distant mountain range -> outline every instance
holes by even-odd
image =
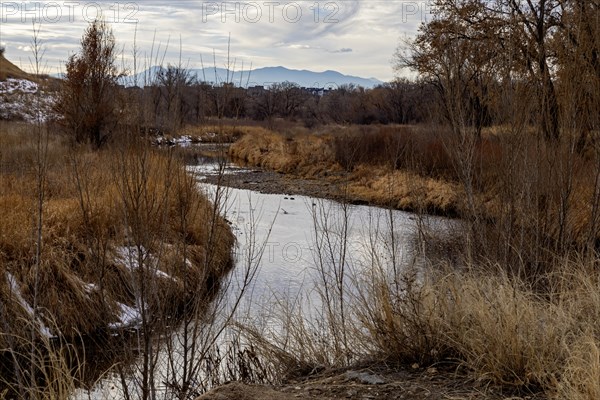
[[[295,70],[279,66],[254,69],[249,71],[233,71],[222,68],[215,68],[189,69],[191,75],[201,81],[212,83],[232,82],[237,86],[247,87],[258,86],[269,86],[274,83],[290,82],[295,83],[302,87],[333,88],[349,84],[370,88],[385,83],[375,78],[364,78],[355,76],[345,75],[339,72],[330,70],[322,72],[317,72],[306,70]],[[149,82],[161,68],[156,66],[135,75],[124,77],[121,82],[127,86],[143,86]]]

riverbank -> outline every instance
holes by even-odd
[[[222,184],[226,186],[238,189],[251,190],[266,194],[277,194],[300,195],[317,198],[324,198],[334,200],[343,200],[343,192],[339,186],[333,185],[325,181],[313,179],[308,179],[297,176],[261,169],[240,167],[239,169],[235,168],[231,170],[226,174],[222,176],[211,174],[203,178],[204,182],[212,184]],[[356,199],[353,203],[360,204]]]
[[[429,263],[416,273],[395,257],[392,237],[371,239],[371,257],[365,267],[374,271],[373,275],[352,283],[351,292],[361,294],[356,298],[322,299],[338,308],[318,328],[289,314],[281,318],[294,324],[280,341],[262,337],[256,346],[267,358],[277,354],[280,369],[301,365],[307,369],[320,367],[323,358],[339,361],[362,353],[408,367],[415,363],[430,368],[448,364],[463,388],[472,388],[475,394],[456,398],[496,398],[495,387],[500,398],[550,398],[597,399],[600,389],[596,373],[588,375],[598,362],[597,328],[582,313],[596,315],[599,309],[596,253],[581,250],[596,231],[590,229],[590,211],[578,200],[592,198],[593,184],[583,166],[591,166],[592,156],[569,152],[568,142],[545,146],[526,134],[517,138],[505,132],[489,137],[474,146],[470,171],[459,157],[461,149],[429,138],[391,139],[377,134],[377,128],[365,128],[366,132],[329,134],[315,131],[312,135],[261,132],[244,136],[230,147],[229,155],[251,171],[230,174],[220,180],[234,187],[293,195],[299,193],[391,208],[462,217],[467,228],[455,232],[454,242],[442,243],[439,252],[427,232],[420,236],[419,245]],[[321,240],[333,245],[315,258],[325,262],[323,279],[343,273],[346,237],[337,231]],[[297,397],[311,396],[309,388],[291,382],[283,386],[271,386],[255,398],[278,396],[290,389]],[[369,147],[379,140],[405,140],[409,150],[388,158],[387,147]],[[344,398],[347,388],[342,385],[338,394],[333,387],[321,389],[321,397]],[[561,192],[560,180],[564,173],[571,174],[571,191]],[[340,320],[336,314],[345,311],[358,321]],[[326,280],[319,290],[336,290],[336,284]],[[464,171],[472,174],[468,186],[460,177]],[[347,349],[335,339],[341,338],[352,343]],[[236,389],[231,389],[250,393],[257,388]],[[411,396],[400,390],[394,397]],[[572,162],[572,170],[560,169]],[[339,214],[327,215],[334,221]]]
[[[284,384],[269,387],[235,382],[217,387],[196,400],[285,400],[292,399],[307,400],[311,399],[328,400],[355,399],[366,400],[375,399],[398,400],[402,399],[411,400],[449,399],[462,400],[546,400],[548,397],[537,394],[520,395],[497,387],[487,387],[472,381],[469,377],[432,367],[425,369],[418,368],[410,369],[371,366],[373,367],[323,372]]]
[[[358,148],[345,148],[360,145],[359,143],[336,143],[336,135],[344,135],[343,128],[332,128],[333,133],[319,134],[303,134],[288,136],[266,131],[248,133],[232,144],[229,149],[231,159],[243,166],[262,168],[267,174],[254,180],[248,179],[232,179],[230,183],[236,187],[253,188],[258,190],[297,191],[302,194],[323,193],[325,197],[357,204],[367,204],[393,208],[404,211],[446,216],[458,216],[463,208],[464,191],[461,185],[443,177],[425,176],[410,169],[390,169],[389,164],[394,164],[402,151],[398,155],[389,154],[390,150],[382,149],[375,151],[373,155],[375,162],[362,162],[358,156],[353,161],[353,155],[341,154],[362,151]],[[381,140],[380,146],[393,146],[394,144],[385,142],[386,138],[378,135],[370,140]],[[269,175],[267,171],[273,171],[284,177],[279,185],[274,175]],[[437,163],[434,159],[430,163]]]
[[[412,235],[416,235],[416,217],[399,212],[393,212],[396,240],[391,242],[387,228],[388,211],[372,207],[352,207],[349,212],[347,238],[352,250],[348,250],[347,274],[351,274],[348,290],[365,297],[361,303],[351,296],[343,300],[349,314],[364,319],[348,322],[344,329],[336,319],[324,332],[316,331],[310,320],[298,319],[297,308],[272,309],[267,301],[266,310],[257,305],[253,312],[280,315],[273,324],[285,327],[286,333],[270,333],[270,339],[253,336],[247,339],[258,362],[248,367],[252,376],[261,376],[266,365],[278,365],[272,378],[283,383],[262,386],[237,383],[217,388],[202,398],[210,399],[363,398],[442,398],[448,394],[460,399],[546,398],[538,389],[509,384],[503,386],[485,377],[487,373],[503,375],[511,372],[493,370],[506,368],[510,355],[496,366],[486,366],[486,374],[474,371],[475,366],[448,357],[460,348],[478,346],[477,339],[485,340],[493,331],[500,332],[498,321],[506,321],[511,311],[487,304],[486,295],[493,292],[509,303],[508,308],[518,307],[518,312],[528,313],[532,304],[522,301],[529,291],[526,287],[515,288],[514,299],[499,291],[508,282],[500,280],[489,282],[469,273],[456,274],[450,269],[445,272],[438,271],[441,266],[419,270],[430,281],[424,289],[417,285],[404,294],[412,297],[400,300],[392,289],[390,293],[373,293],[371,285],[394,285],[376,272],[381,269],[398,267],[402,287],[410,281],[410,255],[408,251]],[[231,205],[227,207],[233,226],[240,225],[240,233],[251,217],[250,208],[255,207],[262,220],[253,228],[258,247],[264,239],[260,232],[268,232],[268,248],[254,292],[258,305],[261,298],[279,298],[277,288],[286,295],[277,301],[284,303],[290,299],[311,297],[323,287],[318,284],[313,292],[311,282],[316,277],[305,273],[322,269],[334,275],[337,252],[341,251],[340,230],[344,226],[343,205],[325,201],[315,201],[317,213],[310,215],[310,201],[300,195],[293,186],[304,186],[297,179],[274,172],[256,170],[227,165],[223,175],[215,176],[212,168],[190,167],[205,182],[218,182],[226,186],[245,186],[250,189],[231,191]],[[381,361],[390,358],[390,363],[368,368],[371,374],[384,379],[384,383],[371,384],[358,382],[334,367],[337,359],[333,332],[328,330],[347,331],[352,344],[347,351],[362,360],[362,356]],[[315,222],[320,230],[332,232],[320,240],[330,240],[332,254],[327,253],[325,265],[318,264],[318,245],[320,236],[309,240]],[[534,321],[522,321],[525,335],[540,335]],[[363,264],[363,256],[373,251],[383,264]],[[462,324],[462,319],[479,316],[482,327],[468,327]],[[287,243],[293,243],[293,261],[279,255]],[[368,239],[371,231],[373,243],[362,251],[354,245]],[[446,293],[465,294],[455,302],[446,302]],[[390,266],[391,248],[398,248],[397,264]],[[488,350],[500,352],[511,334],[506,331],[499,347]],[[455,350],[447,350],[443,337],[450,334]],[[484,320],[479,312],[489,305],[490,311]],[[296,370],[301,364],[302,372],[295,371],[292,379],[286,378],[288,372]],[[369,271],[366,276],[353,274],[364,267]],[[316,306],[325,300],[317,295],[312,304]],[[281,341],[270,342],[272,335],[282,335]],[[277,193],[272,195],[261,195],[255,192],[260,188],[262,192]],[[339,314],[337,308],[323,323]],[[376,353],[360,353],[365,346]],[[355,336],[359,331],[370,330],[369,334]],[[464,334],[468,328],[473,328],[472,336]],[[299,292],[297,281],[304,282]],[[315,307],[314,313],[326,312]],[[433,260],[430,246],[427,254]],[[198,171],[209,170],[205,176]],[[285,326],[293,320],[293,326]],[[522,349],[509,349],[518,352]]]
[[[78,380],[95,380],[106,373],[100,365],[113,367],[120,359],[93,363],[83,357],[87,350],[76,347],[81,343],[97,343],[102,346],[110,342],[107,338],[120,335],[137,336],[135,349],[87,349],[88,353],[134,354],[153,342],[152,334],[162,334],[186,318],[199,318],[218,292],[220,280],[233,268],[232,250],[234,238],[229,226],[218,214],[218,205],[211,204],[197,188],[195,179],[187,174],[183,164],[174,158],[157,152],[134,138],[94,151],[85,146],[72,147],[63,136],[49,132],[47,126],[3,122],[0,126],[0,211],[3,215],[0,239],[0,374],[0,394],[6,388],[36,396],[45,391],[44,380],[55,380],[63,385],[65,393],[54,393],[54,398],[67,397],[72,385],[89,384]],[[41,386],[25,388],[21,377],[34,373]]]

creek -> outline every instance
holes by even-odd
[[[319,318],[323,307],[322,294],[318,289],[325,279],[341,279],[350,296],[357,295],[355,281],[365,276],[365,270],[377,269],[386,274],[397,274],[400,266],[418,266],[421,261],[417,249],[419,236],[425,232],[449,233],[453,225],[452,221],[441,217],[421,216],[406,212],[365,205],[353,205],[333,200],[313,198],[290,193],[266,194],[251,190],[220,187],[203,181],[210,174],[244,174],[252,171],[230,165],[224,167],[209,162],[188,167],[188,172],[197,177],[199,187],[213,203],[219,204],[221,214],[228,222],[237,239],[235,254],[236,266],[225,283],[226,293],[219,312],[227,314],[235,307],[235,320],[266,330],[280,329],[280,319],[273,314],[281,312],[282,304],[292,305],[308,319]],[[110,376],[97,383],[90,391],[78,390],[74,399],[123,399],[121,378]],[[166,366],[162,372],[160,365],[156,372],[157,398],[174,398],[167,394],[172,386],[163,384],[172,372]],[[183,358],[183,352],[178,346],[183,330],[175,330],[170,339],[174,346],[163,347],[159,352],[179,352],[178,358]],[[136,380],[132,378],[127,384],[133,393],[137,393]],[[243,288],[244,294],[240,302],[236,301]],[[167,358],[165,353],[158,356]]]

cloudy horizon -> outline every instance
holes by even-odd
[[[0,2],[0,44],[6,47],[6,57],[25,70],[31,70],[33,21],[41,22],[39,34],[44,50],[43,62],[44,72],[52,74],[62,72],[65,60],[79,49],[79,42],[86,26],[101,10],[105,20],[111,25],[121,54],[119,62],[133,72],[133,48],[135,42],[138,49],[137,71],[159,64],[182,64],[189,68],[211,67],[216,63],[219,68],[227,65],[228,42],[230,37],[231,64],[235,63],[235,70],[279,66],[293,69],[317,71],[334,70],[344,74],[390,81],[395,75],[392,65],[393,54],[401,39],[415,35],[421,22],[431,18],[428,1],[367,1],[363,0],[313,1],[227,1],[223,2],[190,0],[165,2],[147,0],[142,2],[94,1],[72,1]]]

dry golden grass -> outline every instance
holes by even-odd
[[[385,168],[375,168],[367,166],[359,166],[351,176],[348,191],[351,196],[370,203],[382,205],[398,209],[425,212],[433,214],[458,215],[460,210],[461,199],[463,195],[463,191],[459,184],[439,179],[427,178],[413,172],[404,170],[397,170],[391,171]]]
[[[294,173],[304,176],[310,176],[319,165],[327,166],[331,169],[335,169],[332,162],[333,156],[330,136],[303,135],[288,137],[264,129],[259,131],[255,131],[245,135],[230,147],[230,157],[252,165],[287,173]]]
[[[42,85],[45,88],[55,88],[60,83],[59,79],[51,77],[43,73],[39,75],[28,73],[24,71],[13,63],[6,59],[4,55],[0,55],[0,81],[4,81],[9,78],[16,79],[23,79],[35,82]]]
[[[37,297],[40,313],[56,335],[58,331],[67,337],[90,333],[118,320],[121,302],[132,306],[136,303],[138,279],[147,279],[152,292],[146,302],[152,312],[164,311],[176,317],[182,304],[192,298],[207,298],[218,280],[231,266],[231,248],[234,239],[226,223],[215,214],[214,207],[196,189],[195,181],[185,173],[183,166],[172,157],[157,154],[138,144],[124,145],[99,152],[69,148],[59,137],[49,136],[43,184],[42,243],[40,262],[36,262],[38,203],[38,173],[37,142],[40,137],[45,144],[46,132],[38,132],[30,126],[18,124],[1,124],[0,129],[1,166],[0,181],[0,211],[2,218],[0,233],[0,301],[11,317],[10,329],[0,326],[5,334],[18,334],[30,318],[8,283],[8,274],[13,275],[24,300],[33,305],[36,286],[40,289]],[[124,249],[142,249],[152,256],[134,253],[135,261],[143,261],[145,274],[142,278],[123,261]],[[5,345],[6,335],[0,336],[0,345]]]
[[[330,326],[320,318],[315,320],[302,315],[298,308],[279,302],[272,304],[270,311],[278,318],[278,330],[266,333],[251,326],[241,327],[256,352],[279,379],[287,374],[306,374],[323,367],[338,367],[366,360],[391,365],[410,365],[418,371],[440,370],[449,371],[481,386],[482,396],[490,385],[514,393],[542,395],[550,399],[597,399],[600,393],[600,330],[597,323],[600,313],[600,278],[592,264],[580,261],[570,261],[556,267],[555,272],[545,277],[550,289],[542,294],[531,284],[505,273],[507,269],[496,265],[466,267],[461,270],[437,265],[407,271],[400,276],[399,285],[375,268],[368,268],[351,283],[352,294],[345,298],[346,311],[353,318]],[[337,354],[332,330],[345,331],[350,345],[344,354]]]
[[[590,400],[600,398],[600,344],[596,335],[584,334],[577,338],[577,340],[573,345],[567,358],[562,381],[558,386],[557,393],[560,398],[576,400]]]
[[[484,271],[480,268],[461,271],[432,269],[425,273],[423,281],[398,294],[385,279],[375,279],[376,284],[361,286],[371,294],[362,302],[354,305],[361,327],[369,332],[363,340],[373,341],[380,355],[390,361],[417,363],[423,368],[440,363],[449,364],[483,383],[543,392],[551,398],[572,399],[596,399],[600,392],[599,370],[600,366],[600,337],[597,322],[600,311],[600,281],[595,271],[581,262],[568,263],[547,278],[552,288],[548,293],[541,294],[530,285],[516,278],[502,273],[495,266]]]
[[[410,170],[397,170],[389,168],[390,161],[383,159],[375,161],[377,165],[357,164],[352,171],[344,172],[343,166],[336,162],[335,135],[346,135],[353,130],[347,127],[334,126],[329,130],[323,130],[316,134],[301,134],[287,136],[268,131],[250,133],[244,136],[230,147],[230,156],[234,159],[251,165],[308,178],[319,178],[339,185],[341,190],[352,199],[378,205],[413,211],[424,211],[456,215],[460,209],[462,190],[458,184],[439,178],[427,177]]]

